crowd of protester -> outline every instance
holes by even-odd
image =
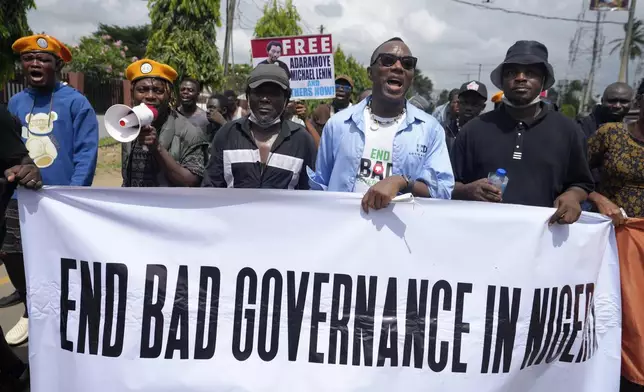
[[[367,70],[373,87],[365,92],[354,91],[354,81],[347,75],[336,76],[336,96],[331,102],[320,104],[309,112],[303,102],[291,99],[288,74],[278,62],[264,62],[251,71],[244,94],[228,91],[208,97],[205,111],[197,104],[202,88],[197,76],[180,80],[178,100],[173,93],[178,74],[173,68],[150,59],[136,60],[124,72],[132,84],[132,105],[145,104],[154,108],[158,114],[152,125],[143,127],[136,140],[122,145],[123,187],[179,187],[262,188],[355,192],[362,195],[361,207],[365,213],[387,207],[397,195],[410,193],[414,196],[555,207],[549,224],[572,224],[578,220],[583,208],[609,216],[619,226],[628,218],[644,216],[644,113],[637,122],[623,122],[633,102],[644,98],[644,83],[636,93],[627,85],[619,83],[608,86],[599,105],[587,116],[575,121],[564,116],[541,96],[555,83],[555,72],[548,60],[548,49],[537,41],[517,41],[489,77],[499,92],[489,98],[487,86],[474,79],[449,92],[448,101],[432,111],[431,102],[419,95],[408,97],[418,60],[402,39],[394,37],[375,48]],[[0,216],[5,216],[1,254],[16,292],[0,300],[0,308],[25,303],[25,314],[0,342],[0,385],[10,385],[14,392],[28,385],[28,366],[15,356],[10,348],[28,340],[28,316],[18,208],[13,192],[17,185],[37,189],[44,185],[91,186],[96,165],[98,145],[98,126],[93,108],[82,94],[57,79],[58,72],[72,57],[68,49],[52,36],[36,35],[18,39],[12,48],[19,54],[30,87],[12,97],[8,107],[0,108],[0,157],[5,175]],[[510,180],[502,190],[487,179],[500,168]],[[644,388],[623,379],[622,391],[635,391]],[[488,98],[494,103],[494,109],[483,114]]]

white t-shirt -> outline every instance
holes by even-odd
[[[365,130],[365,146],[358,170],[358,174],[354,188],[354,192],[364,194],[368,189],[379,181],[391,175],[393,167],[392,156],[394,138],[396,134],[400,129],[402,123],[405,121],[406,115],[402,116],[396,121],[392,118],[383,118],[376,116],[375,117],[380,123],[378,129],[374,131],[371,127],[373,123],[369,109],[365,108],[364,114]]]

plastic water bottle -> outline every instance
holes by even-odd
[[[488,182],[493,185],[500,189],[502,194],[503,194],[510,179],[507,177],[507,173],[505,169],[499,168],[495,172],[489,173],[488,178]]]

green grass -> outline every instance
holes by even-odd
[[[108,147],[120,143],[111,137],[106,137],[99,140],[99,148],[104,147]]]

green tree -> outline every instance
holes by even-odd
[[[574,117],[579,113],[581,105],[583,86],[583,82],[580,80],[574,80],[570,81],[566,81],[557,87],[554,87],[548,90],[548,97],[559,104],[562,112],[570,117]]]
[[[644,45],[644,25],[642,20],[638,19],[634,19],[633,24],[633,33],[631,43],[629,50],[629,56],[630,60],[634,60],[642,57]],[[610,52],[611,55],[615,53],[618,49],[622,55],[625,38],[619,38],[612,40],[609,44],[613,45],[613,46]],[[624,29],[625,35],[628,28],[628,24],[624,24]]]
[[[106,35],[102,37],[88,36],[80,38],[80,44],[71,48],[72,54],[72,60],[68,66],[71,71],[78,72],[82,72],[89,76],[104,80],[112,78],[122,78],[127,67],[131,62],[132,59],[128,58],[126,53],[127,47],[119,41],[113,41],[112,37]]]
[[[126,53],[128,57],[144,58],[151,33],[151,29],[149,24],[137,26],[128,26],[124,27],[115,25],[108,25],[100,23],[97,30],[93,35],[96,37],[109,37],[115,42],[120,41],[127,48]]]
[[[32,34],[28,25],[27,18],[27,11],[36,8],[35,0],[11,0],[2,2],[3,4],[0,8],[0,87],[13,77],[16,67],[16,62],[18,58],[13,52],[11,48],[12,44],[19,38]]]
[[[423,75],[421,70],[416,69],[414,77],[412,84],[411,94],[417,94],[427,99],[430,99],[433,88],[433,82],[427,76]]]
[[[186,76],[192,77],[207,85],[216,89],[221,87],[223,82],[223,72],[216,43],[216,29],[221,26],[220,11],[220,0],[149,0],[148,5],[150,12],[152,35],[148,44],[146,56],[155,60],[172,66],[178,73],[180,79]]]
[[[228,69],[233,69],[226,78],[224,85],[224,89],[231,89],[238,93],[244,93],[246,88],[246,83],[249,75],[252,70],[252,66],[249,64],[235,64],[234,67]]]
[[[444,104],[448,102],[449,100],[449,90],[445,89],[442,89],[439,95],[438,101],[436,102],[436,106],[439,106]]]
[[[293,36],[302,35],[302,29],[298,24],[301,18],[292,0],[286,0],[284,6],[276,0],[272,0],[264,5],[263,16],[257,21],[254,32],[255,37],[260,38],[264,38],[284,36]]]

